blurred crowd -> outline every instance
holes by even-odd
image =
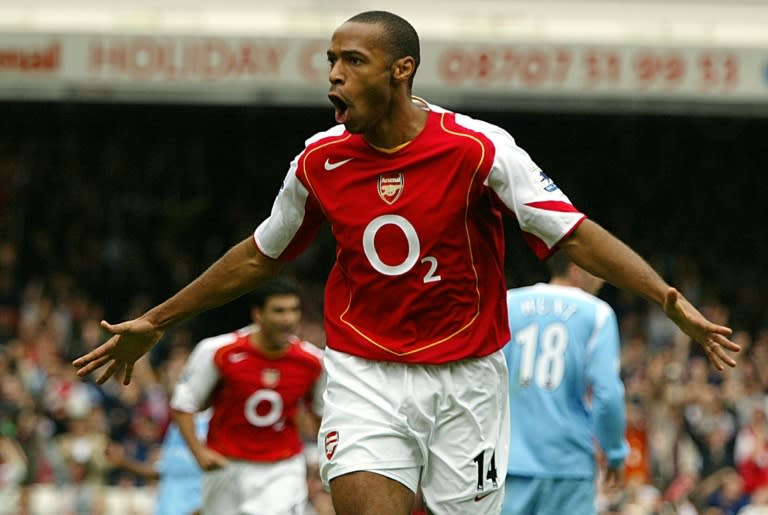
[[[71,360],[104,341],[100,319],[116,322],[140,313],[184,285],[236,241],[246,237],[268,212],[289,162],[312,132],[332,123],[329,113],[288,109],[46,104],[4,104],[0,127],[0,514],[151,514],[153,483],[116,468],[110,449],[113,442],[138,461],[154,461],[169,421],[168,394],[189,352],[199,339],[246,325],[248,312],[237,301],[168,332],[148,358],[140,361],[129,387],[112,382],[99,386],[75,376]],[[582,209],[641,252],[712,319],[732,326],[743,350],[735,370],[717,373],[699,350],[657,309],[643,300],[607,287],[603,295],[619,314],[622,342],[621,370],[626,387],[629,453],[624,489],[599,494],[600,513],[742,515],[768,514],[768,306],[761,264],[768,242],[764,237],[766,177],[756,169],[766,130],[765,121],[535,115],[482,115],[508,129]],[[305,285],[304,337],[322,347],[322,285],[334,256],[331,235],[322,232],[311,249],[284,270]],[[508,278],[510,287],[545,279],[547,273],[520,241],[513,224],[508,224]]]

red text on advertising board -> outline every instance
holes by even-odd
[[[540,49],[488,48],[484,49],[454,48],[441,53],[438,65],[439,75],[445,82],[454,84],[465,82],[520,82],[525,85],[534,87],[547,83],[560,83],[566,81],[573,59],[570,51],[558,49]]]
[[[89,67],[92,72],[105,75],[118,75],[137,80],[170,80],[197,79],[207,80],[278,76],[287,50],[284,46],[246,40],[230,40],[217,38],[187,39],[164,39],[145,37],[127,39],[102,39],[91,41]]]
[[[634,77],[637,85],[642,88],[650,87],[657,85],[669,89],[673,89],[677,87],[686,75],[686,62],[683,56],[675,52],[667,52],[663,53],[646,51],[636,53],[632,61],[632,65],[634,72]]]
[[[7,72],[49,72],[58,70],[60,66],[60,59],[61,51],[59,41],[53,41],[47,46],[41,48],[37,47],[30,48],[18,46],[7,48],[0,47],[0,71]]]
[[[608,50],[596,49],[589,49],[584,53],[583,63],[585,70],[585,75],[587,86],[597,86],[607,84],[615,84],[621,81],[621,57],[617,52]]]
[[[299,72],[305,79],[314,82],[321,82],[327,80],[329,67],[326,54],[327,46],[327,42],[322,41],[316,42],[308,42],[302,45],[299,54],[299,59],[297,64]]]
[[[738,86],[739,76],[739,61],[733,54],[706,51],[698,53],[693,57],[687,58],[683,53],[675,52],[642,51],[635,54],[632,63],[633,74],[636,84],[641,88],[659,87],[665,89],[677,89],[683,81],[688,80],[698,89],[708,91],[725,91],[733,89]]]
[[[739,80],[739,60],[736,55],[729,53],[720,53],[704,52],[698,56],[699,80],[699,85],[702,89],[709,90],[719,89],[724,90],[732,89],[738,86]]]
[[[438,60],[438,72],[440,80],[453,85],[471,84],[477,86],[495,87],[513,84],[532,89],[552,88],[559,89],[587,88],[670,91],[693,89],[708,92],[727,92],[739,86],[740,66],[738,57],[732,53],[706,50],[694,51],[679,49],[634,49],[605,47],[562,49],[558,48],[476,47],[454,47],[443,50]]]

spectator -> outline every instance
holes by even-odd
[[[753,492],[750,501],[750,503],[741,510],[737,515],[768,515],[768,488],[762,488]]]
[[[696,448],[700,462],[699,471],[701,477],[705,478],[724,468],[732,468],[734,464],[734,450],[736,442],[737,420],[735,412],[724,404],[716,387],[709,384],[691,391],[693,401],[683,415],[683,420],[685,432],[690,438]]]
[[[102,409],[85,406],[77,410],[72,409],[66,419],[65,426],[59,435],[54,439],[57,453],[66,469],[62,475],[66,483],[102,485],[106,483],[106,474],[108,466],[105,456],[106,449],[108,442],[106,427]]]
[[[768,486],[768,424],[765,409],[760,406],[754,406],[750,421],[740,430],[736,440],[736,453],[735,457],[738,469],[744,482],[744,490],[749,494]]]
[[[626,439],[629,446],[629,452],[625,461],[624,474],[624,479],[628,485],[645,485],[651,483],[651,467],[650,444],[648,437],[647,413],[641,401],[631,399],[626,405]]]
[[[716,513],[723,515],[737,515],[741,509],[749,504],[750,500],[749,496],[744,490],[744,483],[738,472],[731,468],[725,468],[710,476],[697,487],[697,496],[703,500],[701,508],[705,514]]]
[[[21,489],[26,475],[29,464],[21,446],[14,439],[7,435],[0,434],[0,514],[5,515],[13,515],[15,512],[15,507],[20,504]]]

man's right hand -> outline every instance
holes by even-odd
[[[730,340],[732,329],[712,322],[703,316],[701,312],[692,305],[677,289],[669,287],[665,295],[662,306],[668,317],[687,335],[702,346],[709,360],[718,370],[723,371],[726,365],[732,367],[736,367],[736,360],[725,351],[737,353],[741,351],[741,346]]]
[[[204,446],[202,446],[194,452],[194,455],[198,464],[202,470],[209,471],[219,469],[225,467],[228,463],[228,459],[211,448]]]
[[[157,329],[149,321],[140,318],[113,325],[102,320],[101,327],[114,335],[103,344],[87,354],[76,359],[73,364],[77,369],[77,376],[84,377],[107,364],[108,366],[97,380],[97,384],[102,384],[116,373],[123,372],[123,384],[128,385],[131,379],[135,361],[148,352],[151,348],[163,336],[164,331]]]
[[[603,483],[607,491],[612,492],[618,490],[623,485],[624,475],[624,466],[616,467],[606,467]]]

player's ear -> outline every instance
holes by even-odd
[[[580,285],[584,282],[584,279],[586,272],[574,263],[570,263],[568,267],[568,277],[577,284]]]
[[[395,81],[408,81],[415,71],[416,65],[414,58],[410,56],[406,56],[395,60],[392,65],[392,76]]]

